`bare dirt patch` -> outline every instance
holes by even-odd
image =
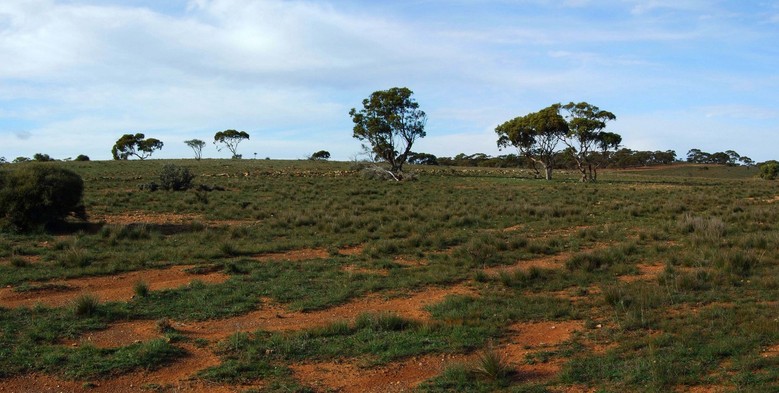
[[[393,313],[406,318],[421,320],[429,320],[429,314],[423,307],[440,302],[448,295],[461,294],[475,294],[473,290],[463,285],[449,288],[429,288],[404,297],[388,298],[384,295],[376,294],[357,299],[342,305],[322,310],[310,312],[289,312],[277,305],[265,305],[262,310],[255,311],[245,315],[221,320],[215,320],[199,322],[180,322],[174,323],[174,327],[182,333],[196,337],[211,339],[221,339],[238,332],[245,332],[258,330],[277,331],[298,330],[323,326],[339,320],[351,320],[363,313]]]
[[[564,342],[569,340],[575,331],[580,331],[584,329],[584,325],[582,321],[551,321],[549,322],[526,322],[514,324],[508,328],[511,333],[507,347],[515,348],[521,348],[525,350],[556,346]]]
[[[188,356],[166,367],[152,371],[143,371],[102,380],[91,381],[88,386],[83,382],[67,381],[46,375],[32,374],[6,379],[0,379],[0,392],[11,392],[15,393],[28,392],[32,393],[45,392],[59,393],[67,392],[114,393],[133,393],[149,391],[204,393],[208,392],[221,393],[244,391],[248,386],[227,386],[212,384],[195,378],[196,371],[220,364],[219,358],[207,349],[185,344],[180,346],[188,352]]]
[[[355,246],[351,246],[342,248],[339,250],[339,254],[342,255],[351,256],[358,255],[362,253],[364,249],[364,245],[357,245]]]
[[[271,253],[254,256],[253,259],[263,262],[270,261],[299,261],[317,259],[324,259],[330,256],[329,252],[325,249],[302,249],[298,250],[294,250],[280,253]]]
[[[115,225],[140,224],[180,224],[189,223],[202,220],[202,216],[195,214],[162,213],[158,212],[132,211],[119,214],[102,215],[91,217],[92,221]]]
[[[416,259],[405,257],[396,257],[393,261],[401,265],[411,267],[423,266],[427,265],[427,261],[423,259]]]
[[[715,393],[730,392],[734,389],[723,386],[700,385],[696,386],[679,386],[674,389],[675,392],[696,393]]]
[[[414,293],[409,296],[388,298],[381,295],[370,295],[330,309],[312,312],[288,312],[281,307],[268,303],[263,309],[246,315],[222,320],[197,322],[172,322],[173,327],[180,333],[192,338],[204,338],[213,342],[227,337],[232,334],[260,329],[271,331],[297,330],[320,326],[339,320],[350,320],[365,312],[391,312],[410,319],[425,320],[430,318],[424,307],[441,301],[449,294],[474,294],[473,290],[463,285],[449,288],[431,288]],[[114,392],[137,391],[130,388],[122,390],[124,385],[137,388],[143,384],[171,385],[176,391],[195,392],[213,391],[218,392],[241,391],[247,387],[236,387],[212,386],[191,378],[197,371],[219,364],[219,359],[208,349],[185,345],[190,356],[164,369],[153,372],[135,373],[120,377],[99,385],[97,390],[90,388],[90,392]],[[435,375],[442,370],[443,363],[436,360],[447,356],[437,355],[415,360],[414,367],[410,364],[395,364],[366,373],[357,366],[346,364],[317,364],[300,366],[302,370],[310,370],[313,379],[319,374],[328,386],[345,375],[329,372],[337,368],[355,377],[355,381],[342,379],[340,383],[350,386],[391,386],[384,383],[388,377],[407,382],[393,385],[397,387],[409,386],[407,381],[418,383]],[[89,344],[101,347],[119,347],[142,341],[147,341],[161,336],[154,321],[132,321],[114,324],[105,330],[87,333],[76,341],[64,344],[73,346]],[[35,382],[33,391],[52,391],[48,387],[58,385],[66,391],[81,391],[80,384],[59,381],[50,377],[43,377],[41,382]],[[27,376],[0,382],[0,388],[25,386]],[[347,391],[400,391],[396,390],[375,390],[355,388]]]
[[[16,292],[11,288],[0,288],[0,306],[12,308],[19,307],[28,307],[39,303],[49,306],[58,307],[66,305],[82,294],[92,294],[96,296],[102,301],[130,301],[134,294],[134,286],[137,282],[142,281],[148,284],[150,290],[158,290],[174,288],[189,284],[196,279],[206,283],[220,283],[226,281],[230,276],[219,272],[200,275],[189,274],[185,270],[193,266],[175,266],[167,269],[137,271],[110,276],[82,278],[48,282],[45,285],[59,289],[21,292]]]
[[[173,328],[180,333],[193,338],[203,338],[211,340],[219,340],[239,332],[250,332],[258,330],[275,331],[292,331],[322,326],[340,320],[352,320],[362,313],[375,312],[386,312],[417,320],[428,320],[430,316],[424,307],[440,302],[448,295],[459,294],[476,294],[473,290],[463,285],[450,288],[431,288],[403,297],[387,298],[381,295],[370,295],[336,307],[312,312],[289,312],[282,307],[267,301],[261,310],[230,318],[197,322],[179,321],[171,321]],[[67,343],[73,345],[91,344],[100,347],[120,347],[139,341],[147,341],[161,336],[156,327],[156,321],[139,320],[113,324],[104,330],[89,332],[77,340]]]
[[[532,268],[545,269],[560,269],[564,267],[567,260],[571,258],[574,254],[573,252],[564,252],[555,255],[526,260],[521,260],[511,265],[491,267],[484,269],[484,273],[491,275],[497,275],[501,273],[511,273],[517,271],[527,271]]]
[[[133,343],[149,341],[164,336],[157,328],[155,321],[142,320],[144,321],[135,321],[121,322],[113,324],[108,328],[104,330],[89,332],[80,337],[78,340],[66,342],[63,344],[72,346],[91,345],[100,348],[117,348],[133,344]]]
[[[761,354],[761,356],[765,358],[778,357],[779,355],[779,343],[764,349]]]
[[[389,270],[385,269],[373,269],[361,267],[353,265],[344,265],[341,270],[345,272],[356,274],[364,274],[385,276],[389,276]]]
[[[408,392],[424,381],[441,373],[448,365],[466,360],[466,355],[437,354],[411,358],[403,361],[372,368],[363,368],[353,363],[343,363],[329,362],[293,365],[292,369],[296,376],[303,384],[322,391],[333,390],[346,393],[351,392],[357,393],[364,392],[384,393],[393,392]]]
[[[448,366],[458,363],[473,364],[476,360],[478,354],[431,354],[407,359],[376,367],[361,367],[354,361],[329,362],[298,364],[291,367],[299,380],[305,385],[324,391],[333,390],[343,392],[409,392],[426,380],[440,374]],[[514,369],[520,377],[526,380],[549,379],[559,373],[563,362],[555,361],[546,363],[526,364],[525,359],[528,354],[542,349],[555,347],[570,339],[574,332],[583,328],[582,321],[567,321],[565,322],[540,322],[516,324],[510,328],[511,334],[506,343],[495,348]]]
[[[665,268],[665,266],[661,264],[656,264],[650,265],[642,264],[636,266],[639,270],[639,274],[635,275],[628,275],[618,277],[619,281],[628,283],[632,282],[641,281],[649,281],[657,279],[663,272]]]

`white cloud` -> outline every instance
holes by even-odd
[[[550,10],[540,15],[518,12],[461,24],[471,15],[441,12],[438,4],[421,2],[407,5],[415,14],[393,4],[381,4],[394,13],[379,13],[377,3],[264,0],[194,0],[172,14],[151,3],[145,8],[82,0],[4,0],[0,5],[0,55],[7,60],[0,69],[0,156],[43,152],[56,156],[78,155],[85,148],[93,158],[108,158],[111,144],[124,132],[145,132],[167,143],[160,156],[190,156],[183,139],[210,139],[215,131],[228,128],[244,129],[254,136],[246,145],[263,156],[295,158],[319,149],[330,150],[335,158],[346,159],[360,148],[352,138],[348,110],[373,91],[394,86],[410,86],[429,115],[428,136],[420,145],[434,154],[448,155],[475,150],[497,153],[492,128],[498,123],[560,101],[588,101],[608,109],[624,107],[618,115],[628,137],[661,145],[656,128],[621,121],[672,107],[696,107],[697,117],[709,113],[752,121],[771,120],[774,113],[755,106],[753,96],[772,103],[778,80],[760,72],[745,75],[736,70],[706,71],[705,59],[692,68],[667,53],[709,44],[726,33],[735,44],[742,37],[727,23],[719,32],[712,29],[719,21],[688,23],[686,18],[657,16],[658,11],[721,15],[724,11],[701,1],[614,1],[607,3],[580,0],[532,2],[534,7]],[[460,1],[462,8],[517,7],[513,2]],[[611,7],[610,19],[594,21],[583,17],[595,7]],[[679,122],[668,121],[664,127],[693,127],[696,123],[681,111]],[[769,50],[753,61],[775,64]],[[14,136],[20,132],[31,136],[26,142]],[[660,132],[670,143],[679,138]],[[719,128],[712,117],[708,127]]]

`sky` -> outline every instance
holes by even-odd
[[[195,156],[183,141],[196,138],[206,141],[203,158],[230,158],[227,150],[218,151],[212,143],[215,132],[227,129],[245,130],[252,136],[237,148],[244,158],[300,159],[325,149],[337,160],[358,159],[362,144],[353,137],[349,111],[374,91],[407,86],[428,116],[425,138],[418,140],[412,150],[442,156],[478,153],[495,155],[515,152],[497,149],[494,129],[499,124],[559,102],[587,102],[617,115],[606,130],[622,134],[624,147],[639,150],[675,150],[681,158],[693,147],[709,152],[732,150],[760,161],[779,158],[779,2],[750,0],[396,0],[388,1],[366,0],[1,0],[0,13],[0,156],[10,160],[42,153],[61,159],[84,154],[97,160],[111,159],[111,147],[122,134],[139,132],[164,142],[164,147],[151,158],[189,158]]]

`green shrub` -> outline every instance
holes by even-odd
[[[190,172],[188,168],[180,167],[173,164],[169,164],[164,166],[160,175],[160,182],[159,187],[164,190],[171,191],[184,191],[192,187],[192,180],[194,179],[195,175]]]
[[[480,353],[479,354],[476,363],[473,369],[475,373],[484,377],[489,380],[495,381],[504,379],[510,375],[513,370],[508,364],[505,358],[496,350],[491,345]]]
[[[83,294],[78,297],[73,301],[72,305],[73,311],[76,316],[80,316],[85,317],[94,315],[97,311],[99,307],[100,303],[98,298],[91,294]]]
[[[84,186],[82,178],[73,171],[50,165],[34,165],[8,172],[0,172],[0,220],[18,230],[24,231],[45,226],[62,220],[71,214],[85,220],[86,215],[82,202]]]
[[[768,180],[775,180],[779,174],[779,162],[775,161],[776,160],[771,160],[761,164],[759,168],[760,172],[759,176],[763,179]]]
[[[148,296],[150,292],[150,288],[148,284],[144,281],[142,280],[138,280],[133,286],[134,292],[136,296],[141,297],[146,297]]]
[[[74,246],[62,252],[57,254],[56,259],[62,267],[84,267],[89,266],[92,262],[92,257],[90,253],[80,248]]]

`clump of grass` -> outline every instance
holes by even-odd
[[[82,294],[74,300],[72,305],[73,311],[76,316],[85,317],[92,316],[98,311],[100,303],[98,298],[94,295],[90,294]]]
[[[759,258],[751,252],[737,251],[739,252],[730,252],[718,255],[716,262],[718,266],[726,272],[729,273],[745,277],[749,275],[752,271],[759,263]]]
[[[146,297],[149,295],[150,291],[149,284],[142,280],[140,280],[134,283],[133,289],[136,296],[141,297]]]
[[[220,252],[223,256],[228,257],[238,256],[240,253],[238,249],[231,243],[225,242],[220,244],[219,249]]]
[[[473,367],[473,371],[474,373],[492,381],[497,381],[506,379],[513,371],[504,356],[499,353],[490,343],[487,348],[480,352]]]
[[[76,247],[72,247],[57,255],[57,260],[61,266],[66,267],[84,267],[89,266],[92,262],[92,256],[86,251],[80,248]]]
[[[19,256],[15,256],[11,257],[10,262],[11,266],[19,268],[21,268],[29,266],[29,262],[23,258]]]
[[[571,271],[578,270],[583,270],[587,272],[592,272],[601,269],[610,265],[610,261],[603,254],[593,253],[579,253],[571,257],[565,264],[566,268]]]
[[[162,319],[158,319],[155,323],[156,328],[159,332],[164,334],[171,333],[175,332],[176,331],[172,324],[171,320],[168,318],[160,318]]]
[[[707,218],[695,216],[686,213],[680,222],[680,227],[683,232],[691,233],[696,241],[711,242],[716,242],[726,235],[726,228],[724,223],[719,217],[711,217]]]
[[[492,236],[479,236],[471,239],[467,243],[455,250],[454,255],[464,259],[470,264],[474,266],[486,266],[495,264],[499,251],[498,243]]]
[[[656,285],[645,283],[630,283],[628,284],[618,284],[606,286],[603,290],[603,294],[605,301],[614,308],[618,321],[622,328],[627,329],[644,328],[649,327],[658,320],[657,309],[661,306],[665,305],[669,302],[668,295],[663,289]]]
[[[418,325],[419,324],[415,321],[403,318],[395,314],[389,313],[365,313],[358,315],[355,321],[355,329],[368,329],[375,332],[386,331],[402,331]]]

